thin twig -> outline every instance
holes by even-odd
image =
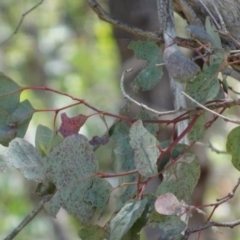
[[[188,228],[185,232],[185,238],[183,239],[188,239],[190,233],[198,232],[214,226],[217,227],[227,227],[232,228],[238,225],[240,225],[240,219],[235,221],[229,222],[208,222],[205,224],[195,228]]]
[[[195,100],[187,94],[184,92],[181,93],[190,100],[195,103],[200,107],[213,114],[216,115],[221,118],[225,120],[226,121],[231,122],[236,124],[240,124],[240,121],[238,120],[234,120],[224,116],[216,112],[201,104]]]
[[[142,37],[156,41],[160,41],[161,42],[163,41],[162,34],[158,34],[153,32],[145,31],[142,30],[134,26],[131,26],[122,22],[117,19],[113,17],[109,14],[94,0],[86,0],[89,5],[98,16],[100,19],[105,21],[113,25],[114,26],[131,33],[135,35],[142,36]]]
[[[6,39],[2,42],[1,41],[0,46],[4,44],[10,40],[11,40],[11,39],[14,35],[18,33],[19,29],[21,26],[24,20],[24,19],[26,16],[27,15],[34,10],[40,5],[44,2],[44,0],[40,0],[40,2],[39,2],[31,8],[24,13],[23,13],[19,22],[13,33]]]
[[[222,29],[221,28],[220,26],[211,12],[202,0],[199,0],[200,4],[202,4],[202,5],[208,13],[211,18],[214,22],[218,30]]]
[[[170,111],[160,112],[154,109],[150,108],[147,106],[143,104],[138,102],[132,98],[125,92],[124,85],[124,79],[125,73],[127,73],[133,70],[131,69],[127,69],[129,70],[124,71],[121,77],[120,86],[121,91],[124,97],[138,106],[144,108],[144,109],[159,115],[159,116],[162,115],[166,115],[176,113],[176,110]]]
[[[41,210],[46,202],[48,202],[52,197],[52,195],[47,195],[42,198],[42,199],[32,211],[29,215],[27,215],[19,225],[3,240],[10,240],[14,238],[29,222],[33,220],[33,219]]]
[[[209,140],[209,143],[208,148],[209,148],[214,152],[218,154],[229,154],[229,153],[225,151],[221,151],[215,148]]]
[[[121,29],[132,34],[142,37],[146,39],[161,43],[163,43],[163,39],[162,32],[156,33],[158,32],[155,32],[145,31],[141,29],[134,26],[131,26],[125,23],[124,23],[110,15],[110,14],[106,12],[96,0],[86,0],[86,1],[100,19],[111,24],[116,27]],[[179,46],[188,47],[194,48],[198,46],[196,42],[196,41],[179,37],[176,37],[174,40]]]
[[[209,221],[211,218],[215,210],[222,204],[228,201],[234,197],[237,190],[240,184],[240,178],[239,178],[237,183],[232,190],[228,195],[221,199],[217,199],[217,203],[211,204],[209,204],[201,207],[205,207],[214,206],[214,207],[211,214],[210,215],[207,222],[204,224],[198,227],[192,228],[188,228],[185,230],[184,239],[185,240],[187,240],[190,234],[204,230],[211,227],[228,227],[232,228],[238,225],[240,225],[240,219],[230,222],[217,222]]]
[[[219,19],[221,27],[221,29],[224,33],[228,33],[227,28],[226,30],[226,25],[224,21],[220,12],[219,11],[219,10],[216,5],[214,1],[211,1],[211,3],[214,7],[216,13]]]

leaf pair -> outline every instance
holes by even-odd
[[[15,82],[6,76],[2,73],[0,73],[0,112],[1,116],[0,121],[0,143],[4,146],[8,146],[9,142],[16,137],[20,137],[22,138],[25,134],[29,123],[32,117],[34,110],[31,105],[29,101],[27,100],[20,102],[20,93],[21,89]]]
[[[102,212],[108,200],[112,187],[105,179],[98,178],[95,175],[98,170],[98,162],[94,154],[93,148],[89,143],[88,139],[84,136],[75,134],[65,138],[65,139],[57,144],[54,140],[53,143],[57,145],[53,147],[50,152],[47,153],[46,146],[40,145],[42,141],[38,142],[38,148],[40,147],[45,157],[42,157],[37,150],[31,144],[24,140],[19,138],[14,139],[10,144],[7,152],[0,157],[5,162],[21,171],[27,179],[47,183],[53,183],[56,188],[56,192],[51,200],[44,205],[50,215],[55,216],[61,207],[65,208],[70,214],[72,214],[82,222],[87,223],[92,217],[97,207]]]

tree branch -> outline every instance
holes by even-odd
[[[174,27],[173,12],[173,5],[172,0],[157,0],[158,11],[158,15],[160,26],[160,30],[163,31],[163,35],[165,44],[165,48],[167,47],[169,52],[170,50],[172,55],[179,52],[178,51],[177,46],[173,40],[174,39],[176,38],[176,35]],[[186,108],[186,103],[184,98],[182,94],[183,88],[182,84],[179,83],[169,74],[170,83],[175,109]],[[178,128],[178,137],[186,129],[188,125],[188,121],[184,119],[184,121],[179,122],[177,126]],[[182,140],[180,141],[186,144],[189,142],[188,141],[186,134]]]
[[[49,201],[52,197],[52,195],[47,195],[42,198],[42,199],[32,211],[29,215],[27,215],[19,225],[3,240],[10,240],[14,238],[30,221],[32,221],[35,216],[40,212],[43,207],[44,204]]]
[[[1,41],[0,46],[4,44],[10,40],[11,40],[11,39],[14,35],[18,33],[18,31],[22,24],[24,20],[24,19],[26,16],[27,15],[34,10],[40,5],[42,4],[44,0],[40,0],[37,4],[32,7],[24,13],[23,13],[19,22],[13,33],[6,39],[2,42]]]
[[[106,12],[96,0],[86,0],[88,4],[97,15],[100,19],[113,25],[114,26],[123,30],[130,33],[146,39],[161,43],[165,42],[164,41],[162,34],[162,32],[157,33],[155,32],[145,31],[141,29],[134,26],[131,26],[125,23],[124,23],[110,15],[110,14]],[[179,37],[175,37],[174,41],[180,46],[185,47],[195,48],[199,46],[198,45],[196,41]]]

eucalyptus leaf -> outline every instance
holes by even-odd
[[[134,156],[134,152],[130,145],[129,129],[127,125],[123,122],[119,122],[114,128],[111,138],[114,140],[113,161],[113,167],[115,172],[118,173],[130,171],[135,169]],[[135,194],[136,190],[136,185],[131,185],[127,186],[121,187],[119,196],[120,200],[124,203],[128,200]],[[119,184],[126,183],[136,182],[137,180],[137,174],[130,174],[132,175],[128,175],[120,177],[119,178]]]
[[[206,125],[206,120],[204,115],[201,115],[197,120],[193,126],[188,133],[188,139],[192,142],[198,141],[203,138],[206,132],[206,128],[205,123]],[[194,117],[195,116],[194,114],[190,114],[190,122]]]
[[[46,156],[50,151],[51,149],[60,143],[63,139],[63,138],[55,133],[50,129],[47,127],[40,124],[37,128],[35,138],[35,145],[38,150],[42,156]]]
[[[146,177],[150,177],[155,176],[158,172],[156,163],[160,153],[158,147],[159,143],[156,138],[152,135],[144,128],[141,120],[139,120],[132,124],[130,131],[130,144],[134,150],[134,159],[136,167],[140,174]]]
[[[186,224],[182,221],[181,220],[179,216],[171,216],[161,215],[155,211],[149,216],[148,225],[155,228],[158,227],[161,231],[162,232],[161,239],[166,240],[171,240],[169,239],[177,240],[180,235],[182,231],[186,228]]]
[[[232,163],[235,168],[240,171],[240,150],[239,146],[240,140],[240,126],[231,130],[231,131],[228,135],[226,144],[226,148],[227,152],[231,154],[232,158]]]
[[[35,147],[25,140],[18,138],[17,138],[10,142],[8,149],[4,154],[0,156],[0,159],[4,160],[9,166],[12,166],[22,172],[25,177],[26,178],[30,180],[40,181],[44,181],[45,179],[45,171],[43,167],[42,160],[42,158]]]
[[[20,86],[18,85],[11,79],[5,75],[3,74],[5,73],[0,72],[0,108],[3,108],[9,111],[9,112],[13,112],[17,107],[19,102],[20,94]]]
[[[187,83],[186,88],[186,93],[194,99],[200,104],[204,104],[208,101],[213,100],[217,95],[219,91],[220,87],[219,80],[218,82],[217,75],[220,65],[218,64],[213,64],[204,70],[192,80]],[[194,102],[190,102],[191,107],[195,107],[198,105]]]
[[[94,175],[98,169],[98,163],[94,153],[93,148],[89,143],[88,139],[82,135],[75,134],[65,138],[63,141],[53,148],[51,152],[43,159],[43,162],[46,173],[47,180],[55,184],[57,190],[53,198],[45,205],[50,214],[54,215],[60,206],[66,209],[69,214],[73,214],[77,218],[83,223],[87,223],[93,216],[95,208],[91,203],[85,201],[84,198],[85,193],[92,187]]]
[[[158,83],[161,78],[163,74],[162,67],[156,66],[156,65],[161,63],[163,62],[159,47],[158,48],[157,44],[151,41],[133,41],[129,44],[129,48],[134,50],[135,54],[135,55],[138,59],[142,59],[148,61],[148,65],[139,73],[133,82],[132,85],[134,88],[141,89],[144,91],[151,90]]]
[[[126,203],[122,209],[118,212],[116,216],[111,219],[109,226],[109,240],[121,240],[123,236],[124,236],[137,220],[140,217],[144,210],[147,203],[147,199],[146,198],[141,200],[135,201],[130,201]]]
[[[179,201],[183,200],[188,203],[190,201],[193,191],[197,184],[200,176],[200,167],[198,162],[198,158],[192,153],[185,153],[180,160],[179,160],[165,171],[164,174],[164,178],[162,182],[159,186],[156,192],[156,196],[158,196],[169,192],[175,195]]]

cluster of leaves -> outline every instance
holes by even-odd
[[[119,181],[120,191],[113,195],[113,188],[108,181],[104,178],[108,176],[99,172],[97,159],[94,152],[96,136],[90,141],[84,136],[77,133],[88,117],[80,114],[70,119],[64,112],[61,116],[62,122],[57,132],[42,125],[37,126],[34,146],[22,138],[25,133],[27,126],[35,110],[33,108],[19,107],[19,96],[22,89],[6,76],[2,74],[0,78],[1,86],[4,86],[1,95],[1,108],[10,115],[6,119],[1,117],[2,123],[1,127],[3,136],[1,139],[8,148],[6,152],[0,156],[1,166],[7,165],[12,166],[21,171],[25,178],[38,182],[36,193],[42,197],[52,193],[52,197],[44,206],[47,212],[55,217],[61,207],[65,208],[68,212],[80,220],[82,226],[78,235],[83,239],[138,239],[140,230],[146,225],[157,226],[162,230],[164,235],[179,235],[186,225],[180,220],[177,211],[173,214],[169,211],[168,216],[157,214],[154,205],[157,196],[172,191],[179,199],[188,201],[199,177],[199,167],[196,174],[194,169],[198,159],[190,152],[186,153],[182,159],[189,158],[188,170],[182,167],[178,177],[183,181],[170,180],[175,171],[185,160],[178,161],[178,165],[168,164],[168,170],[164,171],[165,179],[159,187],[155,196],[141,193],[143,186],[154,177],[158,177],[158,163],[160,152],[163,146],[155,137],[159,129],[157,124],[143,123],[144,120],[152,119],[145,111],[141,111],[136,118],[140,120],[135,121],[129,126],[121,121],[114,125],[109,132],[109,136],[114,143],[113,156],[113,167],[117,177],[120,173]],[[95,213],[101,217],[111,195],[115,197],[118,204],[112,217],[105,227],[89,226],[91,219]],[[10,138],[6,138],[8,131],[3,131],[14,124],[14,129],[19,130],[22,135],[15,135]],[[176,158],[187,146],[177,145],[172,154]],[[189,175],[189,178],[182,178],[181,174],[185,175],[184,171],[188,171],[193,167],[194,176]],[[170,155],[166,155],[165,164],[170,159]],[[183,190],[184,180],[187,187]],[[181,193],[177,190],[181,186]],[[24,125],[24,133],[22,129]]]
[[[35,138],[35,147],[23,138],[34,111],[28,100],[20,102],[19,97],[23,89],[5,75],[0,74],[0,143],[8,148],[6,152],[0,156],[0,167],[6,165],[16,167],[27,179],[38,182],[36,193],[40,196],[52,195],[51,199],[43,205],[49,214],[55,217],[61,207],[65,209],[79,220],[81,224],[79,235],[81,239],[108,239],[112,240],[129,239],[140,239],[139,233],[143,227],[147,225],[161,230],[161,239],[183,239],[182,233],[186,226],[179,216],[186,213],[188,209],[194,209],[189,204],[191,200],[191,196],[200,176],[200,168],[197,156],[191,151],[187,145],[181,144],[177,141],[159,142],[157,138],[160,132],[156,118],[152,118],[143,110],[133,119],[128,123],[121,120],[115,123],[108,132],[108,139],[96,136],[89,140],[85,136],[78,134],[80,128],[89,117],[81,114],[70,119],[64,112],[61,116],[62,122],[57,132],[39,124]],[[204,65],[203,70],[194,78],[186,83],[186,93],[201,104],[220,98],[222,94],[218,79],[217,74],[225,59],[219,36],[207,20],[206,30],[216,43],[213,54],[211,54],[209,63]],[[131,42],[129,47],[135,51],[136,57],[146,60],[148,64],[145,69],[140,72],[133,83],[133,88],[145,91],[153,88],[162,75],[162,69],[155,64],[162,64],[162,57],[158,46],[151,41],[143,42]],[[99,171],[98,160],[94,151],[98,145],[105,145],[109,139],[114,143],[113,152],[113,167],[115,174],[103,173]],[[203,116],[189,115],[190,121],[195,118],[195,124],[189,125],[188,135],[191,142],[197,141],[204,136],[206,128],[206,121]],[[227,151],[233,155],[233,165],[240,171],[238,143],[240,136],[240,128],[236,127],[228,136]],[[105,226],[92,225],[91,220],[95,214],[101,219],[110,198],[115,198],[116,206]],[[164,178],[154,194],[143,194],[146,184],[160,175]],[[105,178],[110,177],[118,177],[119,184],[118,193]],[[196,107],[195,103],[191,103],[192,107]]]

